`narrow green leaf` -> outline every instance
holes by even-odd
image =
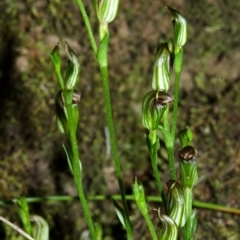
[[[63,143],[63,146],[65,153],[67,157],[68,164],[71,171],[73,174],[72,160],[72,153],[70,151],[68,146],[66,144],[66,147]]]
[[[66,109],[65,104],[65,102],[63,98],[63,92],[61,89],[56,95],[55,99],[55,103],[56,119],[58,128],[61,133],[66,135],[66,137],[69,133],[69,129],[67,120],[68,118]]]
[[[97,237],[97,240],[102,240],[102,233],[103,231],[102,226],[100,222],[95,222],[94,226],[95,226],[96,233]]]
[[[174,143],[171,133],[167,130],[165,129],[161,126],[159,126],[159,128],[161,132],[163,135],[165,142],[167,148],[172,148]]]
[[[113,198],[113,202],[115,209],[115,210],[120,221],[124,228],[127,229],[125,221],[125,214],[123,209]]]
[[[60,86],[62,90],[64,89],[64,85],[63,78],[61,72],[61,57],[59,53],[59,44],[57,44],[54,48],[52,52],[50,53],[50,57],[53,63],[56,75]]]
[[[69,167],[72,173],[74,174],[73,165],[72,160],[73,162],[73,156],[71,148],[71,145],[70,147],[68,142],[66,146],[63,144],[63,146],[65,153],[66,154]],[[82,165],[80,159],[78,164],[79,164],[80,171],[82,172]]]
[[[59,42],[54,48],[50,54],[51,59],[54,65],[55,70],[59,72],[60,72],[61,68],[61,57],[59,53]]]
[[[194,209],[191,216],[191,237],[193,238],[196,232],[197,226],[197,222],[196,209]]]
[[[180,131],[179,131],[178,135],[180,142],[182,148],[183,148],[188,145],[190,145],[190,144],[193,139],[193,134],[190,128],[188,127],[185,128]]]
[[[104,37],[101,41],[100,46],[97,53],[97,59],[101,68],[107,67],[107,52],[109,40],[110,37],[109,33],[106,33]]]

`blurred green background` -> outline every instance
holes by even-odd
[[[142,181],[147,195],[158,195],[150,167],[150,162],[144,136],[145,131],[141,123],[141,99],[151,88],[151,74],[157,44],[172,38],[171,16],[166,12],[166,4],[180,11],[189,22],[189,39],[186,45],[181,83],[178,130],[189,125],[194,133],[194,145],[198,150],[199,182],[195,189],[195,199],[240,208],[240,109],[240,67],[239,18],[240,2],[231,0],[173,1],[151,1],[121,1],[117,19],[109,26],[111,34],[109,53],[109,65],[113,110],[120,157],[124,173],[124,180],[127,193],[131,193],[131,186],[135,175]],[[84,184],[87,195],[102,194],[118,194],[119,192],[111,160],[105,114],[103,93],[100,75],[77,4],[72,0],[35,0],[15,1],[1,0],[0,5],[0,175],[0,200],[8,200],[20,196],[76,195],[75,187],[70,173],[62,146],[64,138],[57,130],[54,112],[54,99],[59,87],[57,83],[49,53],[59,41],[62,47],[62,56],[68,60],[62,44],[66,40],[78,56],[82,68],[78,88],[81,92],[80,119],[78,134],[80,155],[84,171]],[[31,213],[43,216],[49,223],[51,230],[49,239],[79,239],[86,229],[82,211],[78,201],[71,202],[39,203],[30,205]],[[223,213],[198,209],[198,231],[195,239],[240,239],[239,216]],[[123,239],[124,234],[110,201],[89,203],[94,218],[102,223],[104,232],[104,240]],[[131,215],[134,223],[135,239],[150,239],[147,227],[134,203],[130,203]],[[14,205],[6,205],[0,207],[0,214],[16,224],[22,226]],[[164,183],[170,178],[164,146],[160,152],[159,167]],[[92,1],[84,1],[96,38],[98,35],[98,26]],[[0,223],[0,239],[23,239],[7,227]],[[159,206],[158,204],[149,202],[149,210]],[[157,217],[152,211],[152,216],[157,224]]]

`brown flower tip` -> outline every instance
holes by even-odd
[[[196,160],[197,152],[197,151],[194,147],[190,146],[187,146],[185,147],[179,151],[178,155],[179,155],[180,160],[185,161],[183,162],[188,162]]]
[[[72,105],[77,105],[80,101],[81,97],[81,93],[76,89],[74,89],[72,95]],[[64,107],[65,105],[64,94],[62,90],[61,89],[60,94],[61,95],[60,100],[61,106]]]
[[[150,110],[152,111],[152,110],[154,106],[159,109],[163,108],[168,104],[173,103],[173,99],[172,98],[167,92],[163,91],[158,91],[157,90],[156,95],[151,104],[151,106]]]
[[[173,187],[174,189],[174,187],[177,183],[177,185],[180,183],[175,180],[171,179],[170,180],[166,182],[166,185],[169,192]]]
[[[72,98],[72,104],[78,104],[80,102],[81,94],[78,90],[74,89],[73,95]]]

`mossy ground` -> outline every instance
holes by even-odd
[[[62,147],[63,138],[57,130],[54,113],[54,98],[58,88],[49,53],[58,41],[66,40],[79,56],[82,69],[78,88],[81,92],[80,119],[78,135],[80,154],[84,171],[84,183],[86,194],[119,194],[118,188],[109,154],[106,149],[107,137],[103,93],[101,79],[78,8],[74,1],[42,0],[11,1],[3,0],[0,4],[1,13],[0,18],[0,103],[1,109],[0,140],[0,199],[7,200],[22,195],[26,196],[75,195],[76,192]],[[189,24],[189,40],[185,48],[184,61],[180,92],[179,129],[189,125],[194,133],[194,145],[198,150],[199,182],[195,189],[195,199],[240,208],[239,200],[240,196],[240,114],[239,110],[240,102],[239,37],[240,27],[237,21],[240,9],[240,3],[236,1],[205,0],[200,2],[194,1],[170,1],[166,3],[182,12]],[[135,176],[142,180],[147,194],[158,195],[152,176],[143,128],[141,124],[141,100],[144,94],[151,89],[151,69],[157,44],[172,37],[171,18],[160,1],[130,1],[121,3],[117,19],[110,25],[111,39],[109,54],[110,81],[114,116],[120,156],[124,173],[124,180],[127,193],[131,193],[131,186]],[[86,227],[79,201],[30,204],[31,213],[38,214],[47,219],[51,228],[51,239],[77,239]],[[240,239],[239,216],[220,212],[198,209],[198,229],[195,239]],[[123,239],[123,233],[111,203],[107,201],[90,203],[92,215],[102,223],[105,239]],[[130,206],[135,232],[135,239],[150,239],[147,228],[133,202]],[[15,206],[1,206],[0,214],[20,225]],[[0,228],[0,239],[22,239],[1,223]],[[97,36],[98,28],[92,3],[86,1],[86,9],[90,16],[95,35]],[[164,149],[159,165],[164,181],[169,179]],[[149,208],[155,208],[159,205],[149,202]],[[66,59],[66,54],[61,52]]]

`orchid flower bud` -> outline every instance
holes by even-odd
[[[135,180],[132,188],[134,197],[137,205],[147,224],[152,234],[153,238],[153,239],[157,239],[157,235],[156,234],[154,230],[153,232],[154,227],[151,220],[148,212],[148,208],[146,203],[144,189],[142,183],[135,178]]]
[[[167,104],[172,103],[173,101],[170,95],[167,93],[163,91],[152,91],[148,93],[143,97],[142,106],[142,120],[143,126],[149,130],[153,130],[157,129],[160,123],[160,121],[167,106]]]
[[[69,57],[69,60],[66,71],[65,82],[63,79],[61,72],[61,58],[59,52],[59,45],[57,44],[51,53],[50,56],[54,65],[56,76],[57,74],[58,81],[60,86],[62,90],[73,90],[76,85],[78,80],[78,76],[80,71],[80,67],[77,56],[69,46],[66,42],[65,44],[66,48],[66,51]]]
[[[170,86],[170,79],[171,59],[171,54],[168,47],[168,43],[166,42],[167,43],[163,43],[158,46],[156,55],[154,65],[152,80],[152,88],[155,90],[161,90],[168,91],[168,90]]]
[[[183,188],[182,187],[180,183],[174,180],[169,180],[167,183],[168,192],[167,195],[167,202],[168,216],[173,219],[178,227],[181,227],[185,225],[186,221],[186,214]]]
[[[187,22],[185,18],[181,15],[181,13],[174,9],[168,6],[167,8],[168,10],[172,15],[174,19],[173,21],[174,31],[174,45],[176,49],[174,50],[178,52],[178,49],[182,47],[187,41]]]
[[[179,131],[178,135],[180,142],[182,148],[183,148],[188,145],[190,144],[193,139],[193,134],[190,128],[189,127],[185,127],[187,128],[180,130],[182,131]]]
[[[191,189],[193,188],[193,187],[196,183],[198,179],[197,164],[196,162],[197,150],[191,146],[187,146],[182,149],[178,152],[180,163],[180,170],[181,180],[183,187],[187,187]]]
[[[78,80],[78,76],[80,71],[80,65],[78,59],[76,55],[73,51],[69,46],[67,43],[65,43],[66,49],[67,52],[69,57],[69,62],[66,71],[66,81],[65,88],[69,90],[73,90],[76,85]]]
[[[138,178],[135,178],[135,181],[132,188],[133,190],[133,194],[136,202],[141,212],[146,214],[148,212],[147,207],[147,205],[145,199],[145,195],[143,186],[141,182],[136,179]]]
[[[116,16],[118,10],[119,0],[95,0],[95,5],[97,14],[99,21],[99,22],[103,22],[107,24],[114,20]]]

